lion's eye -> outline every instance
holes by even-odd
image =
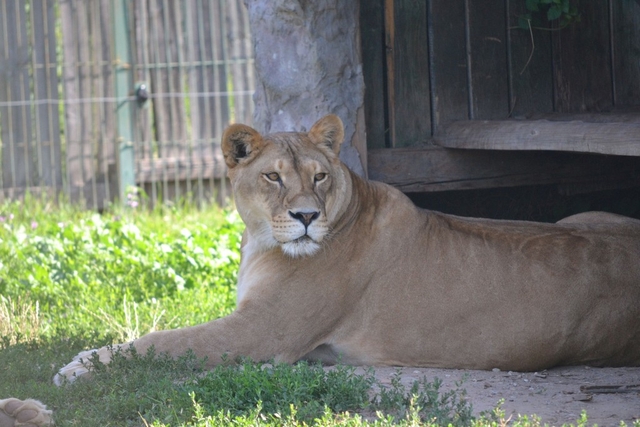
[[[267,173],[263,175],[270,181],[275,182],[279,182],[280,180],[280,176],[279,174],[275,172],[270,172],[272,173]]]
[[[314,178],[314,180],[316,183],[325,180],[327,176],[327,173],[317,173]]]

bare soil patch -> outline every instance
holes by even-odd
[[[635,420],[640,419],[640,367],[632,368],[595,368],[579,366],[556,368],[540,372],[517,372],[419,368],[397,368],[379,367],[375,369],[376,378],[383,384],[390,384],[390,380],[397,372],[401,372],[402,383],[408,386],[425,376],[430,382],[436,377],[442,380],[442,390],[449,390],[458,388],[466,390],[468,400],[473,404],[474,414],[493,409],[500,399],[504,399],[503,407],[507,417],[512,416],[515,420],[518,414],[525,415],[535,414],[541,418],[542,423],[557,426],[567,423],[575,424],[583,409],[587,411],[589,425],[597,424],[602,427],[611,426],[619,426],[621,420],[631,426]],[[459,387],[455,383],[462,383]]]

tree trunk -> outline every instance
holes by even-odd
[[[332,113],[337,115],[343,120],[345,127],[345,141],[341,153],[342,160],[353,170],[361,175],[366,175],[366,146],[364,126],[364,86],[361,63],[358,2],[351,0],[327,0],[319,1],[297,0],[245,0],[248,10],[255,52],[256,79],[254,125],[260,132],[283,131],[304,131],[309,129],[315,121],[326,114]]]

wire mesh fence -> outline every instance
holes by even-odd
[[[200,201],[226,198],[225,171],[218,141],[224,128],[231,122],[251,123],[253,114],[252,96],[254,89],[253,61],[247,13],[241,0],[0,0],[0,135],[1,149],[0,198],[20,198],[27,192],[65,198],[99,210],[124,195],[121,190],[128,163],[122,161],[123,147],[132,147],[132,182],[146,194],[151,204],[188,198]],[[127,74],[126,88],[118,78],[118,72]]]

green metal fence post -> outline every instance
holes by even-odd
[[[135,172],[133,138],[133,124],[132,105],[133,85],[129,27],[129,16],[127,12],[127,6],[128,0],[114,0],[113,21],[113,31],[114,35],[116,64],[115,69],[115,90],[117,102],[116,116],[117,130],[117,144],[118,148],[117,159],[117,165],[120,203],[126,203],[126,195],[127,189],[135,185]]]

